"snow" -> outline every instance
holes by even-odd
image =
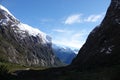
[[[40,35],[45,36],[47,35],[39,30],[40,29],[34,28],[26,24],[20,23],[19,22],[18,26],[21,30],[26,31],[28,31],[30,35],[37,36],[35,35],[42,34]],[[0,9],[5,11],[10,15],[13,17],[15,18],[13,19],[17,19],[9,12],[9,10],[4,7],[1,5],[0,4]],[[7,23],[8,21],[8,19],[1,19],[0,23],[1,22]],[[13,26],[13,25],[12,24],[12,26]]]
[[[21,39],[25,38],[26,37],[25,34],[26,36],[25,32],[29,32],[27,33],[31,36],[37,37],[38,36],[41,40],[42,38],[42,43],[46,43],[44,44],[49,43],[51,43],[51,37],[50,37],[38,29],[36,28],[34,28],[26,24],[19,22],[14,22],[11,24],[11,28],[12,27],[15,33],[20,33],[21,35]],[[9,23],[9,21],[12,22],[10,18],[7,16],[11,16],[10,17],[14,19],[12,20],[19,21],[9,12],[10,11],[1,5],[0,6],[0,10],[6,13],[2,13],[6,16],[6,19],[1,19],[0,22],[1,25],[6,25],[6,27]],[[14,27],[18,27],[19,28],[15,28],[14,30]]]
[[[15,19],[16,19],[9,11],[8,9],[1,5],[0,4],[0,9],[5,11]]]
[[[112,48],[115,46],[111,45],[113,46],[109,46],[106,52],[106,54],[110,54],[112,52]]]
[[[35,36],[41,34],[42,36],[46,36],[47,35],[39,30],[40,29],[34,28],[26,24],[20,23],[19,25],[18,23],[18,28],[19,26],[20,30],[26,31],[31,35]]]
[[[1,19],[0,21],[0,25],[7,26],[8,24],[9,19]]]
[[[35,36],[33,37],[39,36],[42,40],[43,43],[50,43],[51,41],[51,37],[50,37],[38,29],[36,28],[34,28],[28,25],[23,23],[20,23],[17,25],[18,27],[21,31],[21,33],[24,32],[29,32],[27,33],[31,36]],[[25,36],[24,35],[24,37],[25,37]]]
[[[79,50],[80,49],[75,49],[73,50],[75,54],[78,54]]]
[[[106,48],[103,47],[100,51],[101,53],[105,52],[106,54],[110,54],[112,52],[114,45],[112,45]]]

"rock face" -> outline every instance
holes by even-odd
[[[108,9],[105,17],[101,24],[94,29],[89,35],[86,42],[80,50],[78,55],[77,56],[73,61],[71,65],[73,65],[80,69],[88,69],[99,67],[103,67],[107,66],[116,65],[120,64],[120,0],[111,0],[111,3]]]
[[[76,51],[71,49],[71,48],[63,46],[59,46],[55,44],[52,45],[53,51],[58,58],[64,63],[66,64],[70,64],[71,62],[76,56],[77,54],[75,53],[79,51],[76,49]]]
[[[14,17],[8,10],[1,5],[0,6],[0,61],[10,61],[8,62],[16,63],[24,65],[36,65],[49,67],[52,66],[60,66],[62,64],[59,59],[55,56],[52,50],[52,48],[51,37],[50,37],[44,33],[37,29],[33,28],[26,24],[21,23],[21,22]]]

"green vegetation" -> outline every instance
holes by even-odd
[[[5,75],[9,72],[8,71],[7,66],[3,65],[0,65],[0,75],[4,76]]]
[[[8,72],[11,73],[18,70],[30,70],[28,69],[33,70],[42,70],[47,69],[45,67],[33,66],[28,66],[17,64],[12,63],[8,62],[0,62],[0,66],[2,65],[7,66],[4,68],[7,68]],[[2,67],[0,67],[0,68],[1,68]]]
[[[28,70],[41,70],[46,69],[44,67],[34,66],[35,67],[31,66],[28,66],[16,64],[4,61],[6,62],[3,61],[5,60],[1,60],[4,62],[0,62],[0,80],[18,80],[15,75],[14,73],[15,71]]]
[[[9,76],[8,70],[9,71],[7,68],[8,67],[4,65],[0,65],[0,80],[2,79],[3,80],[8,80]]]
[[[12,72],[18,70],[25,69],[25,66],[20,65],[7,62],[5,63],[0,62],[0,66],[1,65],[7,66],[8,72]]]

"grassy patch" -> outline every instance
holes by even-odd
[[[3,65],[7,67],[9,73],[11,73],[18,70],[26,70],[30,69],[35,70],[41,70],[46,69],[46,67],[34,66],[26,66],[12,63],[8,62],[0,62],[0,65]]]

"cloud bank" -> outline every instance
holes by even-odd
[[[66,33],[63,33],[62,39],[61,37],[57,39],[53,40],[53,43],[60,45],[63,45],[68,46],[74,48],[78,48],[78,49],[82,47],[83,43],[84,44],[87,37],[86,35],[88,35],[88,31],[84,30],[81,30],[79,33],[73,32],[71,30],[71,34],[67,35],[67,32],[65,36],[64,34]]]

